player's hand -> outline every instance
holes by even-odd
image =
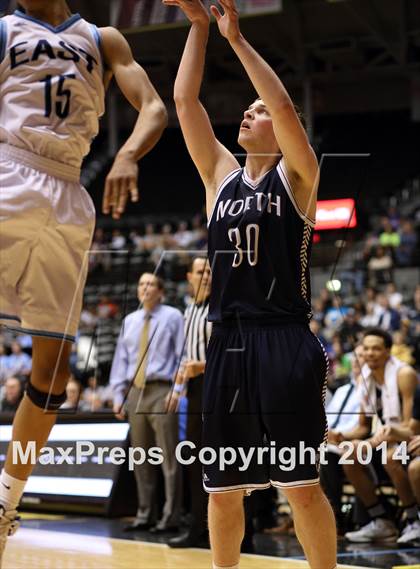
[[[202,364],[201,362],[193,360],[190,360],[185,363],[183,371],[183,378],[186,379],[194,378],[203,373]]]
[[[118,154],[115,159],[112,167],[106,179],[103,200],[103,213],[108,215],[111,211],[113,219],[119,219],[125,210],[129,194],[132,202],[138,202],[138,165],[136,161],[123,154]]]
[[[213,5],[210,8],[212,14],[215,18],[221,35],[224,37],[230,42],[237,40],[240,36],[239,19],[239,14],[234,0],[218,0],[218,2],[223,9],[223,15],[217,6]]]
[[[162,0],[162,3],[168,6],[177,6],[184,12],[185,16],[189,19],[191,23],[199,23],[208,25],[210,21],[210,16],[208,12],[200,0]]]
[[[126,417],[126,412],[124,408],[121,404],[114,403],[113,410],[114,414],[117,419],[124,420]]]
[[[166,407],[168,413],[174,413],[178,410],[180,397],[180,394],[176,392],[172,389],[167,395],[165,401],[165,409]]]
[[[387,425],[380,428],[374,435],[371,439],[371,443],[374,448],[378,447],[381,443],[385,441],[390,442],[394,440],[393,436],[395,433],[393,428],[391,425]]]
[[[420,456],[420,435],[419,435],[412,437],[408,444],[407,449],[409,453],[413,456]]]

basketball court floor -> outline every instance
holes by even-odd
[[[91,517],[36,514],[23,514],[22,527],[9,541],[4,560],[4,569],[186,569],[209,569],[211,565],[210,551],[203,549],[171,549],[165,543],[166,538],[152,538],[148,532],[125,533],[121,530],[126,521]],[[339,542],[339,569],[366,569],[370,568],[385,569],[401,568],[420,569],[420,548],[406,548],[400,549],[395,546],[350,545]],[[243,554],[240,569],[310,569],[302,557],[302,551],[294,538],[287,536],[270,536],[263,534],[257,534],[254,539],[256,554]]]

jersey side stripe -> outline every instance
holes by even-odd
[[[102,66],[102,67],[105,72],[106,66],[107,68],[106,64],[103,51],[102,40],[100,32],[96,25],[89,23],[90,28],[94,39],[98,48],[99,52],[101,56]]]
[[[5,56],[7,40],[7,31],[6,22],[2,20],[0,20],[0,63],[2,62]]]
[[[277,171],[281,179],[289,197],[295,209],[298,214],[304,221],[308,223],[313,227],[315,226],[315,221],[303,212],[296,201],[291,187],[284,170],[282,166],[282,161],[280,161],[277,167]]]
[[[213,208],[208,220],[208,226],[209,226],[215,210],[216,208],[217,202],[219,198],[221,193],[226,186],[234,177],[237,173],[241,171],[241,168],[238,168],[227,175],[222,182],[216,195]]]

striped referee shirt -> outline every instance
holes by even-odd
[[[207,346],[210,338],[212,327],[211,323],[207,320],[209,308],[209,297],[203,303],[191,303],[186,309],[184,314],[185,324],[185,348],[184,355],[187,360],[193,360],[202,362],[206,362],[206,356]]]

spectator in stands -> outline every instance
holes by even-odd
[[[395,331],[393,334],[393,345],[391,351],[391,355],[395,357],[399,360],[409,365],[413,365],[415,362],[413,355],[413,348],[406,344],[404,336],[401,331]]]
[[[110,245],[110,248],[116,251],[124,249],[126,245],[126,239],[125,237],[119,229],[114,229],[112,233],[112,237]]]
[[[117,342],[120,330],[120,315],[116,304],[107,302],[102,304],[102,308],[98,310],[99,316],[97,320],[96,329],[95,340],[97,364],[96,376],[100,385],[108,384],[109,380],[112,363]]]
[[[368,473],[368,468],[357,455],[357,449],[362,443],[360,439],[368,436],[372,429],[368,415],[376,413],[378,421],[368,441],[363,441],[363,446],[367,443],[374,449],[386,440],[388,444],[387,461],[383,466],[394,484],[409,523],[417,518],[417,509],[406,471],[398,460],[394,458],[395,445],[406,437],[412,415],[413,399],[417,384],[417,377],[414,369],[391,356],[392,337],[386,332],[378,328],[366,331],[363,341],[365,364],[362,369],[361,395],[362,399],[358,425],[351,431],[346,434],[346,439],[352,440],[355,449],[352,456],[353,463],[343,465],[347,477],[354,486],[357,496],[361,499],[371,518],[369,523],[356,531],[348,532],[344,535],[349,541],[366,543],[385,541],[395,541],[398,535],[398,530],[376,494],[376,485]],[[375,467],[382,465],[382,454],[379,450],[374,450],[372,462]]]
[[[154,224],[148,222],[145,227],[145,234],[143,238],[143,244],[145,251],[149,252],[149,253],[153,251],[156,246],[158,245],[159,239],[158,235],[156,233]]]
[[[10,375],[9,370],[9,357],[6,353],[6,349],[4,344],[0,342],[0,385],[3,380],[4,380]]]
[[[351,369],[351,358],[349,354],[344,353],[339,337],[336,335],[333,340],[329,354],[330,362],[330,368],[332,379],[332,383],[329,383],[330,390],[335,391],[340,386],[349,381]]]
[[[416,498],[418,513],[418,519],[407,525],[402,535],[398,540],[398,544],[409,544],[420,547],[420,386],[417,387],[414,399],[412,420],[410,422],[411,435],[409,439],[409,443],[407,449],[410,454],[410,462],[408,468],[408,474],[411,488]]]
[[[398,330],[400,326],[401,317],[398,311],[390,307],[389,301],[387,296],[383,293],[379,293],[377,296],[377,307],[375,312],[377,320],[374,325],[379,327],[384,330],[392,332]]]
[[[179,223],[179,224],[176,232],[174,236],[174,240],[179,248],[188,249],[191,245],[193,241],[194,237],[192,231],[188,230],[188,222],[184,220]]]
[[[32,367],[32,358],[22,350],[22,348],[18,341],[12,341],[11,349],[12,353],[8,357],[8,361],[7,363],[8,367],[9,375],[20,375],[28,377],[30,375]]]
[[[110,384],[114,393],[114,411],[117,418],[123,419],[128,414],[132,446],[146,449],[157,446],[162,449],[164,459],[162,469],[165,482],[165,504],[161,519],[157,522],[157,503],[156,490],[158,473],[155,467],[147,461],[134,467],[138,493],[138,510],[134,522],[125,530],[140,530],[149,529],[155,533],[164,533],[178,527],[182,498],[181,475],[180,466],[175,456],[175,449],[178,443],[178,419],[176,415],[166,412],[166,397],[171,389],[182,357],[184,340],[184,323],[182,313],[173,307],[162,304],[164,289],[163,281],[156,275],[144,273],[139,280],[138,295],[142,308],[128,315],[123,322],[115,353],[110,376]],[[122,405],[127,398],[127,411]]]
[[[336,294],[333,299],[331,307],[327,308],[324,320],[324,324],[330,333],[333,333],[339,329],[342,325],[344,321],[344,318],[348,311],[348,307],[344,305],[343,300]]]
[[[338,532],[342,533],[344,522],[341,510],[342,491],[344,475],[339,460],[342,454],[343,450],[338,447],[339,443],[346,440],[344,433],[352,431],[358,425],[361,402],[360,392],[357,388],[361,378],[361,369],[364,363],[364,352],[363,345],[358,344],[352,355],[350,381],[336,390],[326,409],[327,419],[329,428],[326,461],[322,465],[320,471],[320,477],[323,488],[332,505],[336,517]]]
[[[13,376],[6,379],[2,398],[0,402],[0,411],[3,412],[14,413],[17,409],[23,396],[23,387],[25,379],[24,377],[21,379],[18,377]]]
[[[374,285],[386,284],[392,281],[392,275],[393,261],[391,255],[385,251],[384,247],[378,246],[369,260],[367,265],[368,267],[369,282]]]
[[[144,250],[143,238],[142,237],[137,230],[132,230],[129,235],[131,243],[132,243],[134,250],[134,251],[141,252]]]
[[[361,315],[352,306],[345,315],[344,320],[338,330],[339,337],[344,353],[351,352],[356,344],[363,329],[363,327],[360,323],[360,319]]]
[[[66,395],[67,397],[65,402],[61,405],[60,410],[74,411],[75,412],[77,411],[81,397],[82,389],[81,384],[73,377],[71,377],[68,382],[66,386]]]
[[[89,270],[92,271],[97,270],[101,270],[108,271],[111,267],[111,256],[109,252],[109,244],[107,243],[104,231],[102,228],[96,228],[91,249],[91,252],[89,256]]]
[[[97,307],[91,304],[86,306],[82,309],[80,320],[79,330],[83,330],[84,333],[92,333],[96,327],[97,319],[97,313],[96,315]]]
[[[100,385],[96,377],[93,375],[87,379],[87,386],[83,391],[83,396],[81,408],[85,411],[90,411],[94,412],[99,410],[103,410],[108,408],[112,408],[113,395],[111,387],[109,385]]]
[[[394,230],[398,231],[400,224],[400,215],[398,209],[394,206],[390,206],[388,209],[387,217],[388,217],[389,222]]]
[[[409,220],[403,220],[399,233],[400,242],[395,252],[396,259],[398,266],[410,266],[414,260],[414,254],[416,250],[418,238],[413,226],[413,223]]]
[[[395,249],[400,246],[400,235],[394,229],[389,219],[384,217],[382,221],[383,232],[379,236],[379,243],[382,247],[386,248]]]
[[[397,291],[397,290],[396,286],[394,282],[392,282],[386,285],[386,293],[389,303],[389,304],[392,309],[399,310],[401,306],[403,299],[403,297],[401,293]]]

